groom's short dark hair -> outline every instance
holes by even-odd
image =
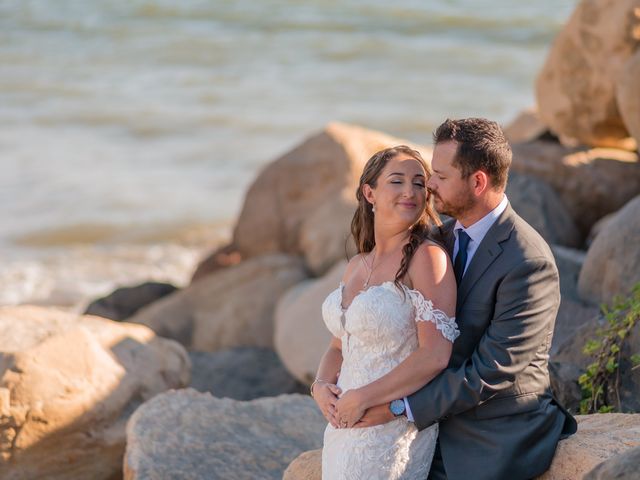
[[[502,189],[506,186],[508,173],[512,158],[512,152],[504,133],[498,123],[482,118],[468,118],[455,120],[448,119],[437,128],[433,135],[434,144],[450,141],[457,141],[457,152],[453,162],[454,166],[460,169],[463,178],[466,178],[478,170],[484,171],[489,177],[494,188]]]

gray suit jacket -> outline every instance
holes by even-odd
[[[449,479],[528,479],[540,474],[549,468],[559,437],[576,432],[576,421],[551,395],[548,368],[548,355],[560,300],[558,271],[551,251],[540,235],[508,206],[485,236],[468,267],[458,288],[456,318],[461,334],[454,344],[449,367],[427,385],[407,398],[417,426],[421,430],[439,421],[439,441],[443,464]],[[453,248],[453,220],[441,228],[442,240],[451,255]]]

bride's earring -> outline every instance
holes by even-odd
[[[375,204],[372,204],[372,211],[374,214],[376,210],[375,208]]]

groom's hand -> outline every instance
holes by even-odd
[[[395,418],[389,407],[391,406],[388,402],[384,404],[375,406],[366,410],[363,416],[352,428],[361,428],[384,424],[387,423]]]

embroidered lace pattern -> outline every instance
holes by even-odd
[[[344,391],[365,385],[381,377],[393,369],[418,347],[416,321],[432,321],[445,338],[451,341],[455,340],[459,333],[454,319],[448,317],[417,291],[404,287],[404,294],[391,281],[378,285],[374,285],[356,295],[348,307],[343,309],[343,285],[329,294],[322,306],[323,318],[327,327],[334,336],[341,339],[343,359],[338,385]],[[404,416],[386,424],[367,428],[347,429],[335,429],[329,424],[325,430],[323,454],[323,479],[353,480],[358,479],[374,480],[426,478],[435,446],[437,435],[437,424],[420,432]]]

